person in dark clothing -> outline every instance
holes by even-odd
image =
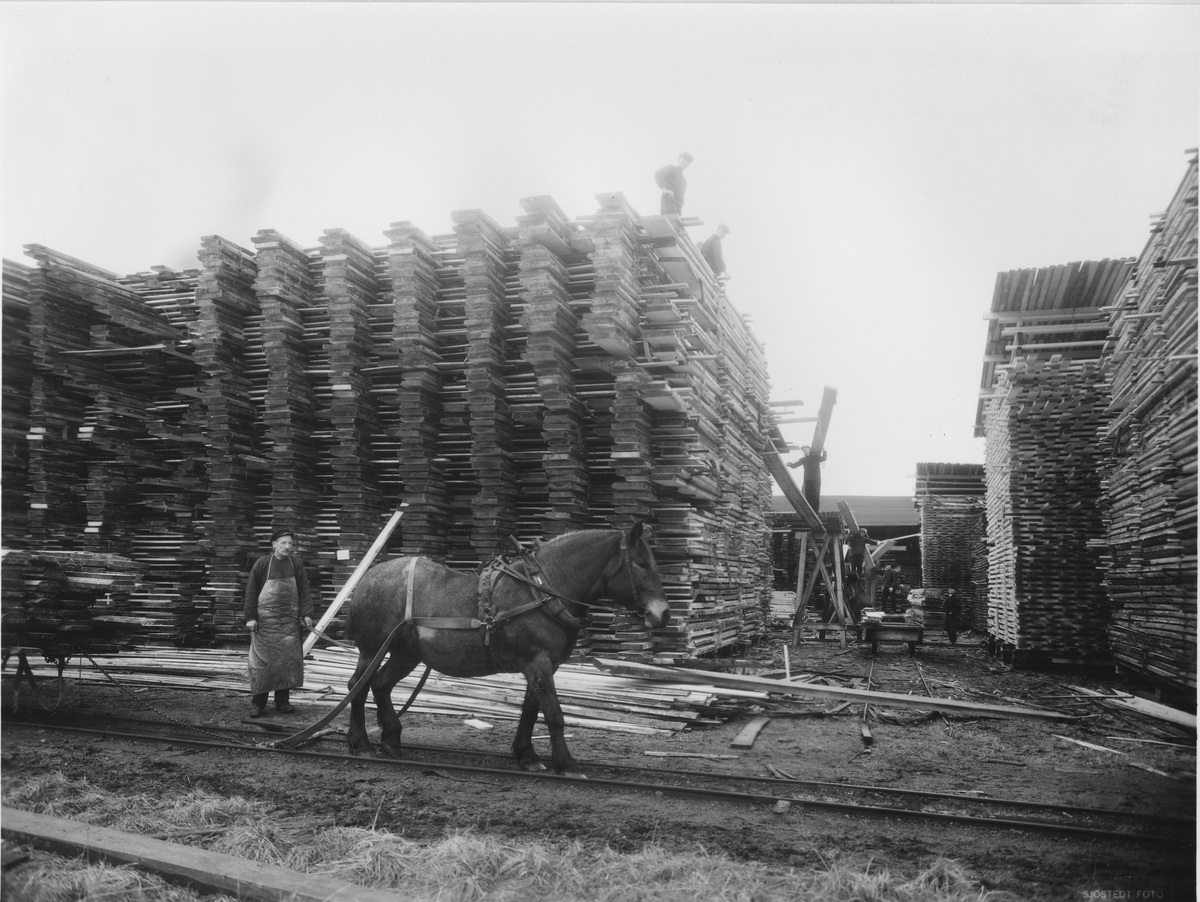
[[[948,594],[943,605],[943,611],[945,619],[945,627],[950,644],[956,644],[959,621],[962,611],[962,602],[956,591],[952,589]]]
[[[730,230],[728,226],[722,223],[718,225],[716,233],[704,241],[701,247],[701,253],[715,275],[719,278],[730,278],[726,273],[726,267],[723,255],[722,242],[724,237],[729,234]]]
[[[817,455],[812,454],[810,446],[802,446],[803,457],[787,466],[794,469],[803,466],[804,470],[803,485],[803,495],[815,512],[820,513],[819,504],[820,500],[821,480],[820,464],[826,460],[827,455],[824,449]]]
[[[669,164],[657,170],[654,175],[656,183],[661,190],[660,214],[681,214],[684,202],[687,184],[683,171],[692,163],[693,159],[691,153],[680,153],[677,164]]]
[[[866,530],[861,528],[848,534],[848,552],[846,560],[852,574],[861,580],[864,576],[864,568],[866,553],[866,548],[869,536]]]
[[[302,686],[304,679],[301,621],[307,629],[312,627],[313,604],[305,570],[301,561],[292,554],[294,535],[291,530],[281,529],[271,535],[272,552],[258,559],[252,567],[245,591],[244,607],[247,627],[252,633],[248,667],[252,703],[251,718],[264,716],[269,693],[274,692],[275,708],[282,713],[295,713],[289,698],[290,689]]]

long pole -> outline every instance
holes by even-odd
[[[384,546],[402,517],[404,504],[393,515],[355,570],[339,592],[332,603],[322,616],[316,626],[316,630],[323,630],[336,615],[359,581],[369,568],[374,559]],[[317,632],[310,632],[303,645],[303,654],[307,655],[312,649],[318,638]]]

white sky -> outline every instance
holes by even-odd
[[[599,191],[622,191],[640,213],[658,213],[652,172],[686,149],[694,154],[685,213],[706,222],[692,233],[697,243],[726,221],[730,298],[766,344],[775,399],[804,399],[798,415],[815,415],[824,384],[840,392],[828,435],[823,489],[830,494],[911,494],[917,461],[982,463],[983,440],[972,437],[987,311],[999,271],[1140,254],[1151,215],[1164,210],[1185,171],[1185,150],[1197,146],[1200,7],[1188,5],[889,5],[626,3],[1,3],[3,256],[28,263],[21,245],[37,242],[123,274],[156,265],[195,268],[200,236],[216,233],[249,248],[257,230],[271,228],[312,247],[326,228],[344,228],[377,247],[390,223],[409,219],[431,235],[451,231],[451,211],[475,207],[512,226],[522,197],[549,193],[571,217],[594,212]],[[811,423],[783,427],[795,444],[808,443]]]

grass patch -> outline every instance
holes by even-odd
[[[835,864],[802,869],[743,863],[713,851],[670,852],[653,843],[632,854],[568,843],[515,842],[470,832],[455,833],[436,843],[420,843],[380,830],[327,826],[308,818],[282,818],[261,803],[196,791],[164,796],[115,796],[56,774],[19,783],[5,775],[4,802],[9,806],[145,835],[152,835],[302,872],[326,876],[428,902],[696,902],[984,902],[1000,902],[1013,896],[985,891],[953,860],[938,857],[916,876],[894,875],[887,870]],[[59,861],[43,863],[40,856],[5,876],[5,897],[30,902],[120,902],[213,900],[226,897],[199,896],[128,868]],[[9,884],[9,877],[24,881],[20,890]],[[220,833],[202,831],[205,826],[220,827]]]

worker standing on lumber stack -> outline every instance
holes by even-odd
[[[729,234],[730,230],[726,224],[722,223],[718,225],[716,233],[704,241],[701,247],[701,253],[715,275],[719,279],[727,279],[732,278],[727,275],[725,262],[723,256],[722,242],[724,237]]]
[[[289,690],[303,685],[304,679],[301,621],[307,629],[312,627],[313,604],[305,570],[301,561],[293,555],[294,533],[287,529],[278,529],[271,536],[272,552],[258,559],[253,566],[246,586],[245,601],[246,626],[252,632],[248,667],[252,704],[251,718],[265,715],[268,696],[273,691],[276,710],[287,715],[296,709],[290,704]]]
[[[815,512],[819,513],[820,494],[821,488],[821,475],[820,466],[827,458],[826,450],[822,449],[819,454],[811,454],[811,446],[802,446],[803,456],[798,460],[786,466],[793,469],[803,466],[804,470],[803,485],[803,494],[806,500]]]
[[[669,164],[657,170],[654,175],[657,186],[662,189],[660,207],[660,214],[681,214],[685,197],[687,183],[683,171],[692,163],[693,157],[689,152],[680,153],[677,164]]]
[[[945,627],[950,644],[956,644],[958,629],[958,619],[962,612],[962,602],[956,591],[951,588],[943,605],[943,611],[945,619]]]

